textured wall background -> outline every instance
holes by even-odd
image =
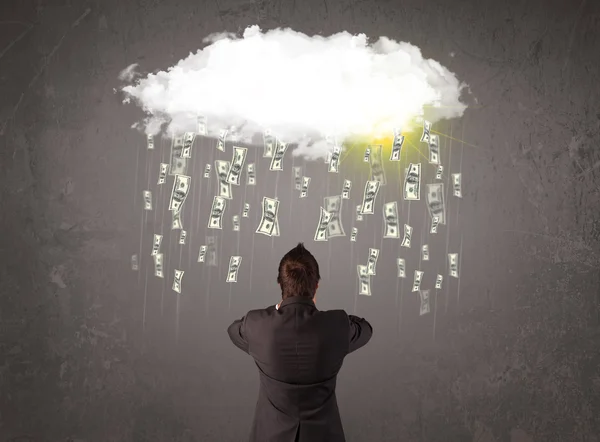
[[[239,441],[247,436],[258,386],[255,365],[229,343],[224,328],[248,309],[276,303],[279,294],[274,280],[278,258],[301,239],[321,262],[323,277],[319,301],[320,308],[345,308],[371,320],[376,334],[368,347],[349,357],[339,377],[338,396],[348,441],[440,441],[507,442],[600,440],[600,280],[599,263],[600,215],[600,7],[596,1],[537,0],[504,2],[487,0],[376,1],[292,0],[245,2],[241,0],[113,0],[93,1],[5,0],[0,6],[0,399],[0,441]],[[130,271],[129,256],[139,250],[142,223],[145,244],[158,223],[142,216],[140,195],[149,169],[153,175],[160,157],[148,158],[142,137],[128,127],[141,116],[132,106],[124,107],[113,93],[119,71],[135,61],[148,70],[166,68],[201,46],[201,39],[211,32],[240,29],[257,22],[264,28],[287,26],[306,33],[359,32],[413,42],[468,83],[480,103],[459,120],[446,123],[443,131],[468,142],[442,145],[450,168],[463,170],[464,198],[450,209],[450,249],[463,242],[462,282],[449,281],[436,299],[434,315],[418,317],[418,302],[405,287],[400,309],[396,304],[395,248],[384,243],[372,298],[354,299],[354,269],[358,259],[365,261],[369,238],[362,238],[351,258],[348,237],[330,246],[311,243],[316,219],[297,202],[282,215],[282,236],[274,241],[258,237],[251,260],[251,234],[241,234],[240,251],[253,265],[251,289],[248,276],[231,290],[218,274],[193,268],[204,217],[192,231],[185,291],[180,298],[146,274],[147,250],[143,249],[141,272]],[[238,245],[224,234],[221,267]],[[274,185],[265,178],[252,196],[256,201]],[[316,192],[339,183],[324,174]],[[281,181],[279,191],[285,195],[290,184]],[[445,252],[431,252],[442,263]]]

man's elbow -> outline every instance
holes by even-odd
[[[369,323],[365,321],[365,323],[362,332],[363,344],[361,345],[366,345],[372,339],[373,333],[373,328],[370,323]]]
[[[236,334],[239,334],[239,325],[236,320],[227,328],[227,333],[231,340],[233,341]]]

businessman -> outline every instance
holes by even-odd
[[[366,320],[346,313],[342,310],[319,311],[314,303],[320,277],[318,264],[312,254],[300,243],[280,260],[277,281],[282,291],[282,300],[279,304],[263,309],[250,311],[242,319],[234,321],[228,329],[228,333],[233,343],[239,348],[252,356],[259,370],[260,386],[250,438],[250,442],[346,442],[339,413],[335,392],[337,376],[346,355],[367,344],[372,335],[372,327]]]

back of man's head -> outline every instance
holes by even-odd
[[[279,265],[277,281],[280,285],[282,290],[282,300],[294,296],[304,296],[312,298],[314,297],[320,278],[319,267],[317,261],[309,251],[305,249],[303,243],[299,243],[296,247],[289,251],[281,260]]]

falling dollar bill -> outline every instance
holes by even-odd
[[[278,217],[279,201],[273,198],[263,197],[262,206],[262,213],[259,225],[256,232],[267,236],[273,236],[273,231]]]
[[[342,193],[342,198],[345,199],[349,199],[350,191],[352,186],[352,182],[349,180],[345,179],[344,181]]]
[[[400,238],[399,224],[398,215],[397,202],[395,201],[393,202],[385,203],[383,207],[384,229],[383,228],[384,233],[383,238]]]
[[[187,159],[191,158],[191,153],[193,145],[196,135],[196,133],[192,132],[185,132],[183,138],[183,145],[181,155],[182,158],[187,158]]]
[[[216,237],[212,236],[208,236],[204,239],[206,239],[207,249],[207,265],[211,267],[218,267],[217,256]]]
[[[207,251],[207,246],[205,245],[201,245],[199,251],[197,262],[205,262],[206,255]]]
[[[315,234],[314,241],[328,241],[328,225],[333,215],[333,214],[328,212],[322,207],[320,207],[320,215],[319,220]]]
[[[405,259],[401,258],[397,258],[397,270],[398,268],[397,277],[400,278],[405,278],[406,276],[406,270],[405,263]]]
[[[410,163],[408,169],[405,176],[404,185],[404,200],[413,201],[420,200],[421,174],[421,163]]]
[[[171,229],[174,230],[178,230],[183,228],[182,219],[182,212],[180,211],[172,211],[172,225]]]
[[[275,139],[270,129],[266,129],[263,134],[264,141],[264,145],[263,158],[272,158],[274,153],[275,147]]]
[[[433,234],[437,233],[437,228],[439,224],[439,217],[437,216],[433,216],[432,219],[430,231],[431,234]]]
[[[131,267],[133,271],[138,271],[139,269],[138,257],[137,254],[133,254],[131,258]]]
[[[147,190],[144,190],[143,193],[144,206],[144,210],[148,210],[148,211],[152,210],[152,195],[151,191]]]
[[[225,151],[225,144],[227,135],[229,131],[226,129],[222,129],[219,131],[219,135],[217,141],[216,149],[217,149],[223,152]]]
[[[358,229],[355,227],[353,227],[352,230],[351,234],[350,241],[355,242],[356,242]]]
[[[452,181],[453,185],[453,194],[455,197],[462,198],[461,177],[461,173],[457,173],[455,174],[451,174]]]
[[[428,144],[429,148],[429,164],[440,165],[439,144],[439,137],[433,134],[429,136],[429,140]]]
[[[428,120],[423,120],[423,130],[420,142],[428,143],[430,138],[430,133],[432,125],[431,122],[427,121]]]
[[[180,245],[184,245],[186,240],[187,234],[188,233],[184,230],[181,230],[180,234],[179,243]]]
[[[375,202],[381,183],[378,181],[366,181],[361,208],[361,214],[374,214],[374,210]]]
[[[443,173],[443,169],[444,169],[442,165],[438,165],[436,172],[436,179],[441,181]]]
[[[386,176],[383,164],[382,155],[382,145],[370,145],[370,156],[369,160],[371,172],[371,176],[370,180],[379,182],[381,186],[386,186]]]
[[[311,179],[312,178],[303,176],[302,179],[302,185],[301,189],[300,198],[305,198],[307,197],[307,193],[310,183]]]
[[[239,186],[240,184],[240,179],[247,153],[247,148],[239,147],[233,147],[234,152],[232,160],[226,180],[227,183]]]
[[[367,263],[367,274],[370,275],[376,275],[376,268],[377,262],[379,255],[379,249],[369,248],[369,255]]]
[[[405,138],[401,133],[400,129],[394,129],[394,137],[392,147],[392,151],[390,157],[390,161],[400,161],[402,147],[404,142]]]
[[[421,257],[422,261],[429,261],[429,248],[427,244],[423,244],[421,248]]]
[[[164,184],[166,181],[166,176],[168,172],[169,168],[169,164],[167,163],[160,163],[159,168],[159,175],[157,184],[160,185]]]
[[[174,279],[173,283],[172,290],[178,293],[181,293],[182,285],[182,279],[185,272],[183,270],[179,270],[175,269],[174,272]]]
[[[187,171],[188,165],[188,159],[180,157],[182,153],[184,142],[183,136],[175,136],[172,140],[171,148],[170,159],[169,175],[173,176],[176,175],[185,175]]]
[[[436,277],[435,288],[439,290],[442,289],[443,276],[440,274],[439,273]]]
[[[207,117],[200,114],[197,118],[197,124],[198,128],[197,133],[202,136],[206,136],[208,134]]]
[[[411,240],[413,231],[412,227],[406,224],[404,224],[404,234],[403,239],[401,245],[403,247],[410,248],[411,246]]]
[[[148,134],[147,137],[147,149],[149,150],[153,150],[154,148],[154,137],[152,134]]]
[[[163,253],[159,253],[153,257],[154,261],[154,274],[155,276],[160,278],[164,278],[163,267],[163,262],[164,258],[163,257]]]
[[[458,259],[458,254],[456,253],[450,253],[449,255],[448,253],[449,269],[449,275],[455,278],[459,278]]]
[[[242,217],[249,217],[250,204],[248,203],[244,203],[244,208],[242,213]]]
[[[293,169],[295,190],[301,191],[302,187],[302,168],[300,167],[294,167]]]
[[[206,178],[210,178],[211,165],[210,164],[206,164],[205,167],[203,177]]]
[[[231,256],[229,263],[228,274],[226,280],[226,282],[237,282],[238,274],[240,266],[242,261],[242,257],[240,256]]]
[[[230,140],[235,143],[240,142],[241,142],[243,137],[241,131],[241,127],[231,126],[230,125],[228,134]]]
[[[169,211],[180,211],[189,193],[191,186],[191,177],[183,175],[176,175],[175,178],[171,194],[169,206]]]
[[[327,227],[328,231],[328,238],[338,237],[342,236],[346,236],[341,220],[340,216],[342,205],[342,199],[341,195],[324,197],[324,205],[325,211],[330,213],[332,215]]]
[[[330,172],[337,173],[339,172],[339,168],[341,152],[341,147],[334,144],[333,149],[333,150],[331,154],[331,159],[329,163],[329,167],[328,171]]]
[[[233,227],[233,231],[235,231],[239,232],[240,230],[240,219],[239,215],[233,215],[232,220]]]
[[[446,224],[446,214],[444,190],[444,183],[433,183],[427,185],[427,193],[426,197],[428,210],[432,220],[435,216],[438,220],[438,223],[444,225]],[[437,229],[437,223],[436,225],[436,231]],[[433,223],[432,228],[433,230]]]
[[[370,275],[368,273],[366,265],[358,265],[357,270],[359,282],[359,294],[362,295],[371,296],[371,289],[370,285],[371,281]]]
[[[364,157],[363,161],[365,162],[369,162],[370,154],[370,149],[368,146],[365,151]]]
[[[214,196],[209,219],[207,227],[213,229],[223,229],[223,218],[224,212],[226,208],[226,199],[218,196]]]
[[[216,246],[211,246],[208,251],[208,255],[207,265],[210,267],[218,267]]]
[[[420,316],[424,315],[430,312],[430,299],[429,295],[430,291],[428,290],[419,290],[420,300],[421,301],[420,306]]]
[[[215,163],[215,170],[217,178],[219,185],[219,191],[218,196],[227,199],[232,199],[232,188],[231,184],[227,182],[227,179],[230,167],[230,161],[216,160]]]
[[[273,171],[279,171],[283,170],[282,166],[282,162],[285,154],[287,150],[288,144],[277,140],[275,152],[271,159],[270,170]]]
[[[255,186],[256,184],[256,175],[255,164],[250,162],[247,166],[247,180],[246,184],[250,186]]]
[[[163,237],[163,235],[159,234],[154,234],[153,241],[152,251],[151,252],[151,256],[155,256],[159,253]]]
[[[412,288],[412,292],[416,292],[420,290],[420,288],[424,272],[423,271],[415,270],[414,275],[413,285]]]
[[[363,215],[361,213],[361,209],[362,205],[357,205],[356,212],[356,221],[362,221],[363,219]]]

